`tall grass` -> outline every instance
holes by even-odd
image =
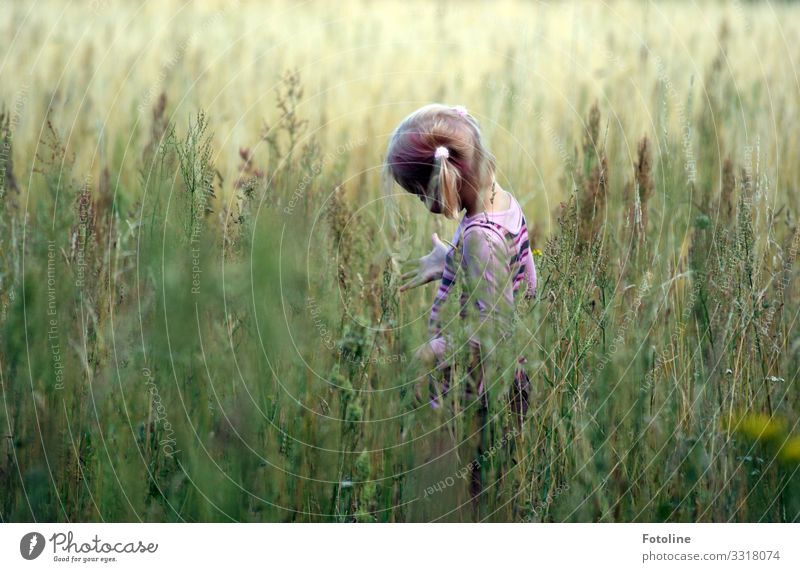
[[[461,397],[471,374],[470,355],[455,356],[454,387],[437,411],[427,406],[428,378],[411,357],[423,339],[432,286],[399,295],[399,262],[424,252],[431,230],[449,231],[406,196],[384,197],[377,189],[381,155],[393,110],[357,117],[325,90],[326,79],[288,67],[277,82],[261,130],[233,138],[227,111],[208,97],[209,111],[188,112],[173,92],[185,84],[159,85],[140,115],[112,119],[96,140],[90,129],[70,128],[70,102],[30,100],[25,116],[44,127],[37,132],[14,120],[13,97],[0,120],[0,137],[5,149],[0,207],[0,360],[3,448],[0,464],[0,515],[4,521],[607,521],[800,521],[800,451],[796,260],[800,237],[794,193],[800,173],[790,159],[797,119],[796,86],[783,84],[784,123],[766,122],[758,80],[726,67],[735,38],[764,37],[769,14],[753,5],[741,27],[704,38],[712,47],[693,83],[642,48],[635,62],[609,58],[603,97],[594,97],[585,69],[572,69],[581,93],[567,94],[578,113],[562,113],[517,71],[533,64],[514,41],[505,60],[484,66],[492,80],[469,85],[444,82],[414,96],[462,102],[474,94],[499,160],[503,185],[514,189],[529,217],[539,276],[538,296],[514,310],[515,336],[498,342],[485,364],[487,407]],[[511,413],[507,399],[517,355],[526,355],[533,388],[530,409],[521,424]],[[537,37],[545,45],[549,25],[581,13],[540,7]],[[630,86],[648,86],[637,112],[618,103],[633,97]],[[529,135],[516,147],[513,135],[519,118],[527,118]],[[693,8],[654,4],[641,18]],[[634,67],[637,81],[627,85],[613,69]],[[97,112],[81,107],[74,117],[87,126]],[[500,14],[526,13],[530,6],[511,3]],[[189,64],[168,66],[166,77],[184,74]],[[713,4],[708,13],[722,21],[732,16]],[[573,66],[588,65],[579,42]],[[444,316],[458,325],[458,308],[451,304]],[[543,156],[541,165],[521,157],[530,150]],[[201,31],[220,32],[214,19]],[[453,19],[470,17],[453,7]],[[243,107],[255,97],[242,91]]]

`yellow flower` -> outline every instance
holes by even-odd
[[[782,461],[795,464],[800,464],[800,436],[795,436],[785,441],[779,453],[779,456]]]
[[[771,417],[766,414],[748,414],[742,418],[737,428],[739,432],[748,438],[753,441],[768,442],[778,441],[784,438],[786,433],[786,422],[784,419]]]
[[[539,249],[532,249],[531,252],[533,256],[542,256],[543,252]]]

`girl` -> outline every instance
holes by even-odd
[[[417,196],[431,213],[454,219],[465,211],[450,245],[443,243],[435,233],[432,238],[434,249],[427,255],[412,262],[412,269],[403,275],[401,292],[440,278],[441,282],[434,300],[429,321],[429,340],[416,354],[426,364],[436,366],[444,375],[443,394],[448,391],[450,384],[450,362],[445,356],[453,350],[452,336],[447,336],[441,324],[440,311],[457,279],[463,279],[466,287],[460,301],[462,319],[472,315],[478,319],[468,321],[468,336],[471,353],[470,375],[485,408],[484,361],[496,349],[491,343],[503,340],[510,332],[515,296],[534,297],[536,288],[536,272],[530,249],[526,222],[520,206],[511,194],[500,187],[495,178],[495,159],[485,146],[478,123],[463,107],[432,104],[418,109],[403,120],[391,136],[384,171],[407,191]],[[519,357],[511,399],[513,410],[522,418],[527,410],[530,384],[523,367],[525,359]],[[434,408],[441,405],[435,391],[430,403]]]

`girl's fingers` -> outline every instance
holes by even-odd
[[[401,276],[401,281],[406,281],[411,279],[415,276],[417,275],[417,271],[414,270],[403,273]]]
[[[421,258],[415,258],[417,259],[406,260],[401,262],[401,267],[408,268],[413,268],[418,267],[421,263]]]
[[[415,276],[415,277],[400,286],[399,291],[403,292],[421,285],[426,282],[419,276]]]

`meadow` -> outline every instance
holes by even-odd
[[[0,436],[0,517],[2,521],[535,522],[800,522],[800,354],[798,255],[800,244],[800,81],[800,6],[787,2],[410,2],[86,1],[28,0],[0,5]],[[498,181],[517,197],[527,216],[539,279],[537,298],[516,308],[514,333],[487,363],[489,408],[484,412],[452,390],[437,411],[426,404],[428,377],[412,357],[424,338],[435,284],[398,293],[403,264],[428,252],[432,231],[449,238],[456,223],[428,215],[416,198],[381,182],[382,163],[389,135],[404,115],[431,101],[465,105],[479,121],[498,162]],[[518,420],[505,401],[516,357],[524,353],[533,387],[528,415]],[[453,369],[459,384],[468,377],[465,355]]]

